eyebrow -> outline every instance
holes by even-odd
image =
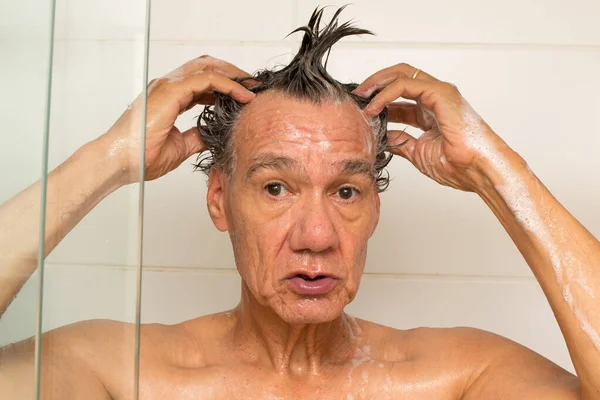
[[[246,173],[246,179],[248,180],[259,171],[265,169],[269,169],[283,171],[287,171],[300,168],[298,162],[288,157],[278,155],[271,153],[266,153],[253,157],[249,168]]]
[[[287,171],[298,169],[302,169],[299,163],[295,160],[286,156],[282,156],[272,153],[266,153],[255,156],[252,160],[246,174],[246,180],[251,179],[255,174],[264,169],[270,170]],[[375,181],[375,169],[373,163],[363,159],[345,159],[333,163],[335,169],[339,170],[341,175],[362,175],[371,181]]]
[[[362,159],[349,159],[345,160],[341,160],[334,163],[341,171],[340,173],[343,175],[362,175],[372,181],[376,180],[375,179],[375,169],[374,164],[366,160]]]

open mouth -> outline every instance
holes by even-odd
[[[305,274],[296,274],[288,279],[291,289],[298,294],[305,295],[323,295],[332,290],[336,283],[336,279],[330,276],[324,275],[317,275],[312,277]]]
[[[295,275],[302,279],[309,281],[314,281],[325,278],[327,277],[324,275],[319,275],[311,278],[310,276],[302,274]]]

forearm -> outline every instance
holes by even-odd
[[[538,280],[554,312],[564,336],[582,387],[582,398],[598,398],[600,391],[600,336],[600,242],[561,205],[536,177],[516,153],[509,151],[491,162],[484,161],[483,168],[487,181],[478,192],[484,201],[489,205],[517,246]]]
[[[89,211],[105,197],[121,185],[120,172],[114,161],[104,150],[100,141],[95,141],[82,147],[67,160],[48,175],[47,186],[45,244],[45,258]],[[14,297],[38,266],[38,257],[41,204],[41,183],[39,181],[0,206],[0,316],[5,312]]]

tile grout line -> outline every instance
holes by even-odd
[[[439,48],[462,49],[502,49],[525,50],[569,50],[574,51],[579,50],[596,51],[600,51],[600,45],[570,44],[536,43],[498,43],[492,42],[488,43],[468,42],[427,42],[393,41],[345,41],[337,44],[336,47],[344,49],[401,48]],[[242,40],[216,41],[188,40],[151,40],[151,44],[156,45],[193,45],[235,47],[253,47],[257,46],[270,47],[288,47],[290,44],[297,45],[301,40],[290,37],[284,41],[246,41]],[[122,44],[135,42],[134,39],[104,39],[82,38],[58,38],[56,42],[92,42],[110,44]]]
[[[393,273],[385,272],[365,272],[362,276],[376,279],[425,280],[448,281],[491,281],[500,282],[504,281],[511,282],[534,282],[536,277],[491,275],[457,275],[429,274]],[[143,266],[143,272],[180,273],[189,273],[193,274],[202,273],[206,273],[226,275],[237,275],[237,269],[228,267],[224,268],[206,267],[176,267],[154,266]],[[136,266],[117,265],[83,264],[71,263],[47,263],[47,269],[77,267],[123,271],[134,271]]]

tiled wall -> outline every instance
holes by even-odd
[[[600,122],[595,115],[600,106],[600,31],[596,26],[600,3],[595,0],[428,1],[356,0],[342,15],[378,35],[345,40],[331,53],[329,70],[338,80],[358,82],[377,70],[404,61],[455,84],[474,107],[509,144],[520,153],[559,200],[596,235],[600,237],[600,160],[595,156],[600,146]],[[347,308],[354,315],[396,327],[468,325],[491,330],[523,343],[567,368],[572,368],[564,342],[545,298],[524,261],[494,216],[475,195],[454,191],[429,181],[402,159],[394,159],[389,168],[393,180],[389,191],[383,194],[381,224],[370,243],[367,269],[356,301]],[[54,167],[78,147],[107,130],[142,87],[144,8],[143,1],[106,1],[58,0],[50,160]],[[239,284],[227,235],[216,231],[206,213],[204,176],[192,172],[191,159],[168,176],[146,184],[144,245],[143,320],[170,323],[234,306],[238,302]],[[196,0],[153,0],[149,75],[155,78],[204,53],[224,59],[250,71],[287,62],[297,48],[299,35],[282,40],[293,28],[305,23],[318,2],[311,0],[200,1]],[[122,189],[101,203],[65,240],[48,259],[44,329],[87,318],[132,319],[135,291],[133,267],[136,259],[137,186]],[[32,305],[34,285],[29,283],[0,324],[3,343],[20,337],[30,330],[34,320],[21,317]],[[178,127],[189,128],[199,112],[196,108],[179,119]],[[328,4],[344,5],[346,1],[329,0]]]

